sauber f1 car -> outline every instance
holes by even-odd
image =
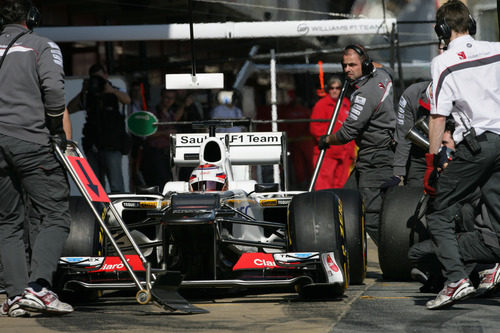
[[[172,181],[167,183],[161,192],[156,188],[144,189],[138,193],[109,195],[109,204],[92,213],[82,196],[71,198],[72,228],[58,271],[59,287],[67,290],[135,288],[138,284],[136,278],[142,286],[152,285],[153,297],[156,284],[168,285],[164,290],[180,288],[293,287],[303,296],[316,296],[339,297],[348,285],[362,283],[366,272],[366,239],[364,227],[364,210],[360,194],[355,190],[337,189],[312,192],[288,191],[285,180],[272,183],[259,183],[251,178],[258,166],[279,164],[284,180],[287,174],[286,134],[282,132],[260,132],[216,133],[212,124],[209,133],[177,134],[171,137],[171,158],[174,165],[194,168],[190,181]],[[95,181],[76,171],[85,191],[89,191],[89,184]],[[149,301],[146,292],[139,302]],[[69,168],[78,169],[79,165],[69,163]],[[103,224],[94,222],[100,214]],[[110,237],[117,245],[110,246]],[[95,201],[90,200],[91,206],[95,207]]]

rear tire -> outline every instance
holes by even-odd
[[[333,252],[338,265],[341,269],[343,274],[345,283],[341,285],[326,286],[329,292],[322,292],[321,296],[337,297],[342,295],[348,283],[348,262],[345,248],[343,218],[342,213],[339,208],[340,204],[339,199],[334,193],[323,191],[325,192],[313,192],[300,194],[293,197],[289,207],[289,250],[292,252]],[[303,296],[317,296],[316,289],[320,289],[325,291],[325,286],[319,286],[316,288],[312,285],[304,288],[299,288],[299,293]]]
[[[419,187],[396,186],[388,190],[385,196],[380,221],[380,239],[378,247],[379,264],[385,279],[406,280],[410,279],[410,264],[408,258],[408,250],[413,244],[422,240],[425,238],[425,217],[426,201],[421,206],[418,212],[416,212],[417,207],[424,194],[423,189]],[[419,220],[418,216],[422,216]]]

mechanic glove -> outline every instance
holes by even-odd
[[[424,187],[425,191],[429,196],[434,197],[436,193],[435,184],[439,175],[438,169],[439,160],[439,156],[436,154],[425,153],[426,167],[424,179]]]
[[[65,152],[67,144],[66,135],[63,128],[63,116],[64,110],[62,110],[59,115],[56,111],[46,111],[46,125],[49,131],[50,135],[50,142],[55,145],[56,145],[60,148],[62,152]]]
[[[331,145],[326,142],[326,138],[329,136],[326,134],[321,136],[318,142],[318,146],[319,150],[325,150],[329,148],[330,146]]]
[[[438,159],[438,166],[440,169],[444,169],[445,168],[445,164],[450,162],[452,160],[452,156],[454,152],[453,150],[447,147],[443,146],[442,146],[438,154],[437,153]]]
[[[380,190],[385,193],[388,189],[393,187],[399,185],[402,179],[398,176],[392,176],[392,177],[388,179],[380,186]]]

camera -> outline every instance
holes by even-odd
[[[102,77],[98,75],[93,75],[88,79],[87,86],[87,93],[91,95],[92,96],[99,96],[103,94],[105,89],[105,85],[109,82]]]

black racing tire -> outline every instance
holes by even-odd
[[[334,193],[322,191],[297,194],[292,199],[289,206],[288,222],[289,232],[289,251],[294,252],[333,252],[338,265],[343,274],[345,283],[341,285],[330,286],[327,293],[324,285],[317,288],[310,286],[306,288],[299,288],[299,294],[306,297],[317,296],[315,289],[321,290],[321,297],[337,297],[342,295],[348,284],[349,279],[348,275],[349,271],[347,255],[345,247],[343,219],[341,208],[340,200]]]
[[[70,232],[65,244],[62,255],[63,257],[80,256],[102,256],[103,247],[102,234],[101,228],[97,221],[86,200],[80,196],[71,196],[69,202],[71,222]]]
[[[410,280],[410,264],[408,258],[408,250],[415,243],[425,239],[425,215],[426,203],[423,188],[419,187],[395,186],[386,192],[383,204],[380,221],[378,252],[379,264],[385,279],[398,280]],[[422,204],[418,207],[421,200]]]
[[[103,234],[100,226],[97,221],[86,200],[80,196],[71,196],[69,200],[69,206],[71,218],[70,234],[69,234],[62,252],[62,257],[72,257],[103,256]],[[65,283],[67,279],[64,271],[57,271],[54,277],[54,288],[63,300],[73,303],[89,302],[94,301],[100,296],[101,291],[94,289],[87,289],[78,285],[72,285],[70,289],[65,289]]]
[[[363,284],[367,270],[367,239],[365,227],[365,217],[363,201],[361,195],[358,190],[344,189],[333,189],[327,191],[332,191],[339,197],[342,202],[342,207],[344,218],[346,246],[349,260],[349,269],[350,285],[356,285]]]

